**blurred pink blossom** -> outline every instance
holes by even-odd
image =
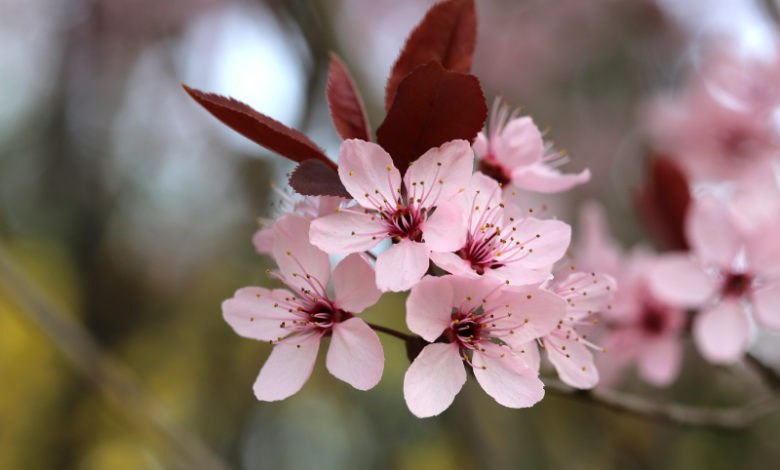
[[[777,161],[780,154],[780,123],[777,119],[780,103],[780,60],[766,62],[755,59],[742,59],[723,50],[706,57],[704,66],[688,78],[688,82],[681,90],[658,96],[645,108],[644,119],[656,149],[676,157],[695,180],[731,179],[754,165],[773,160]]]
[[[748,345],[750,328],[748,317],[750,312],[759,325],[780,331],[780,246],[777,242],[777,234],[780,227],[780,192],[772,169],[768,168],[761,172],[757,172],[742,181],[732,201],[722,201],[709,194],[695,200],[690,210],[686,226],[687,236],[693,250],[693,254],[675,254],[666,256],[651,272],[652,287],[656,295],[678,306],[701,309],[694,319],[693,328],[694,339],[703,356],[713,363],[733,363],[739,359]]]

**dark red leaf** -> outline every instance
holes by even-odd
[[[290,186],[297,192],[304,195],[315,196],[323,195],[332,196],[339,196],[347,198],[353,197],[346,190],[341,181],[336,171],[331,167],[319,160],[311,159],[300,163],[292,173],[289,179]]]
[[[186,92],[196,101],[218,119],[237,132],[258,144],[291,160],[298,162],[310,159],[316,159],[335,169],[336,165],[326,156],[322,150],[302,133],[283,124],[255,110],[246,104],[234,99],[211,93],[207,93],[182,85]]]
[[[369,124],[362,100],[356,87],[348,71],[343,63],[335,54],[331,54],[331,60],[328,72],[328,81],[326,91],[331,117],[335,127],[340,136],[345,140],[353,138],[370,141],[371,135]]]
[[[478,79],[472,75],[445,70],[438,62],[431,62],[417,68],[403,80],[399,86],[396,98],[384,121],[377,130],[377,141],[392,157],[397,168],[404,173],[411,162],[431,148],[455,139],[464,139],[472,142],[483,126],[487,115],[487,107]]]
[[[440,62],[446,69],[458,72],[469,73],[476,42],[477,24],[474,0],[448,0],[435,4],[409,36],[398,58],[392,68],[386,87],[385,108],[389,110],[396,94],[400,82],[417,67],[430,61]]]
[[[650,168],[648,181],[636,192],[636,203],[644,223],[660,244],[671,250],[688,250],[689,246],[685,236],[685,221],[691,198],[689,186],[685,175],[672,159],[662,156],[653,156],[650,160]]]

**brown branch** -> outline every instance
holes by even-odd
[[[758,375],[767,387],[775,391],[780,391],[780,373],[775,369],[751,354],[745,354],[745,362],[750,369],[757,375]]]
[[[661,403],[649,400],[643,397],[613,390],[581,390],[573,389],[556,378],[544,378],[546,391],[590,403],[618,412],[639,417],[645,419],[649,418],[662,422],[685,426],[709,427],[727,429],[740,429],[750,426],[760,419],[780,410],[780,401],[775,397],[762,398],[738,407],[716,408],[693,406],[674,403]]]
[[[132,374],[117,361],[106,354],[88,332],[68,314],[49,302],[35,285],[12,260],[5,250],[0,246],[0,288],[12,297],[24,313],[73,364],[83,374],[120,410],[145,433],[151,433],[158,441],[154,444],[161,445],[161,451],[171,454],[177,467],[184,469],[225,470],[229,468],[223,461],[194,436],[174,423],[162,405],[147,394]]]
[[[766,13],[769,18],[772,22],[776,29],[780,23],[780,8],[779,8],[776,0],[763,0],[763,6]]]
[[[379,331],[384,333],[395,337],[407,342],[415,339],[417,337],[403,333],[391,328],[367,322],[366,322],[369,327],[376,331]]]

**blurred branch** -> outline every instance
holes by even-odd
[[[779,8],[776,0],[763,0],[764,8],[768,16],[774,24],[776,28],[780,23],[780,6]]]
[[[146,393],[129,371],[104,352],[88,332],[70,316],[47,300],[34,284],[13,261],[4,248],[0,247],[0,282],[5,291],[10,294],[29,318],[51,341],[98,389],[143,430],[152,432],[162,445],[163,450],[171,454],[181,469],[228,470],[226,464],[195,437],[179,427],[171,420],[163,406]]]
[[[764,417],[780,410],[780,400],[773,396],[756,400],[743,406],[724,408],[716,408],[692,406],[673,403],[659,403],[642,397],[613,390],[581,390],[573,389],[557,379],[548,377],[544,379],[546,391],[564,396],[595,404],[607,409],[644,418],[651,418],[657,421],[685,426],[696,426],[729,429],[739,429],[747,427]]]
[[[761,360],[751,354],[745,354],[745,361],[749,368],[759,375],[766,385],[773,390],[780,390],[780,375],[777,370],[761,361]]]
[[[375,324],[367,322],[366,323],[369,327],[376,331],[379,331],[384,333],[395,337],[407,342],[415,339],[415,336],[409,335],[390,328]]]

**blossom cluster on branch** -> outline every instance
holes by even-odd
[[[780,193],[775,176],[776,139],[766,128],[748,123],[775,96],[754,83],[736,83],[723,68],[714,67],[712,82],[723,86],[698,86],[692,98],[656,105],[649,114],[654,139],[663,152],[685,154],[690,164],[684,171],[670,158],[652,158],[651,176],[635,200],[651,231],[674,252],[659,255],[641,247],[625,255],[610,238],[599,206],[586,205],[583,214],[584,235],[573,249],[571,227],[562,220],[543,218],[523,204],[523,191],[550,193],[565,191],[590,180],[591,172],[563,173],[558,168],[569,160],[565,152],[557,152],[529,116],[523,116],[496,100],[490,116],[478,78],[469,73],[476,39],[475,7],[472,0],[447,0],[433,6],[409,36],[386,82],[385,118],[373,134],[359,93],[341,59],[332,55],[326,93],[334,126],[343,140],[335,163],[309,138],[238,101],[184,86],[189,95],[225,124],[255,142],[299,164],[288,179],[297,196],[283,196],[288,204],[276,220],[269,221],[252,239],[258,252],[271,255],[279,269],[266,271],[280,281],[282,288],[245,287],[222,304],[224,318],[239,335],[275,345],[253,387],[258,400],[277,401],[299,392],[313,370],[321,341],[328,340],[326,368],[336,377],[363,391],[380,382],[385,356],[376,331],[388,333],[405,341],[412,361],[404,379],[403,394],[410,411],[421,418],[436,415],[448,408],[472,371],[480,386],[500,404],[514,408],[530,407],[544,398],[541,351],[565,384],[584,390],[613,379],[624,366],[636,362],[642,378],[657,386],[670,384],[679,372],[682,354],[680,338],[690,330],[704,358],[718,364],[738,361],[748,344],[752,317],[758,325],[780,330],[780,247],[774,234],[780,226]],[[408,292],[404,317],[411,334],[364,322],[359,314],[376,303],[384,292]],[[732,173],[725,192],[692,191],[700,178]],[[735,159],[755,158],[757,170],[737,173],[720,166]],[[719,101],[729,89],[744,108],[732,109]],[[697,113],[705,113],[713,122],[697,136]],[[711,126],[722,126],[713,142],[706,141]],[[712,164],[713,148],[725,162]],[[332,254],[344,257],[331,267]]]

